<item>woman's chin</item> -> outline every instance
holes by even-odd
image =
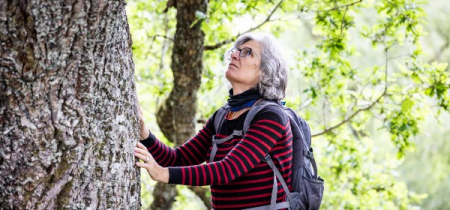
[[[230,81],[233,77],[233,69],[229,67],[227,70],[225,75],[228,80]]]

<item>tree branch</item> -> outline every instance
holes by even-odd
[[[348,122],[360,112],[363,111],[367,110],[371,108],[376,104],[378,103],[380,99],[386,95],[387,89],[385,89],[385,91],[373,102],[368,106],[364,108],[360,109],[359,109],[354,113],[339,123],[333,126],[328,128],[323,131],[310,135],[313,137],[319,136],[325,134],[338,127]]]
[[[210,18],[221,6],[221,5],[224,1],[225,0],[221,0],[217,5],[217,7],[213,9],[211,9],[211,12],[209,14]]]
[[[309,98],[307,101],[300,105],[299,111],[300,110],[302,110],[303,109],[312,103],[313,99],[312,101],[312,98]]]
[[[348,10],[348,6],[349,7],[348,5],[345,9],[341,24],[340,31],[340,35],[342,38],[343,32],[344,25],[346,25],[345,20],[346,14]]]
[[[280,7],[281,3],[285,0],[280,0],[277,5],[273,8],[271,12],[263,22],[262,22],[258,25],[254,27],[249,29],[246,31],[242,33],[240,33],[236,36],[234,38],[225,40],[214,45],[210,45],[204,46],[204,50],[213,50],[217,49],[226,44],[233,42],[233,40],[234,40],[241,35],[255,30],[261,27],[265,24],[275,20],[271,20],[272,15],[274,14],[276,10]]]
[[[310,135],[313,137],[319,136],[325,134],[342,125],[348,122],[353,118],[359,113],[370,109],[382,99],[387,93],[388,83],[387,79],[388,71],[388,62],[389,60],[388,55],[388,50],[393,46],[390,46],[385,48],[385,85],[383,93],[374,101],[369,105],[363,108],[359,109],[355,112],[349,116],[339,123],[333,126],[328,128],[323,131]]]
[[[346,7],[348,8],[349,7],[357,4],[362,2],[364,0],[358,0],[360,1],[356,1],[345,5],[336,6],[330,9],[324,10],[310,10],[308,11],[317,12],[328,12],[340,9]]]
[[[162,37],[173,42],[174,41],[173,38],[165,36],[166,35],[152,35],[154,36],[150,36],[154,39],[157,37]]]
[[[165,54],[168,48],[168,44],[167,40],[170,40],[164,35],[158,35],[165,37],[164,41],[163,42],[161,52],[160,63],[159,68],[157,72],[157,76],[164,68],[164,60]],[[169,29],[168,22],[168,17],[167,13],[164,13],[164,30],[165,34],[167,34]],[[173,40],[172,41],[173,43]]]
[[[207,196],[208,188],[206,188],[198,186],[188,186],[188,188],[194,192],[203,202],[207,209],[212,209],[210,200],[210,196]]]

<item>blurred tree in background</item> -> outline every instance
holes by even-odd
[[[448,209],[444,196],[448,194],[450,164],[449,145],[446,141],[450,133],[445,127],[449,114],[449,71],[446,63],[450,60],[449,39],[450,26],[444,23],[450,18],[443,10],[450,5],[443,0],[428,2],[409,0],[357,0],[303,1],[283,0],[213,1],[197,3],[205,6],[194,10],[184,1],[137,0],[128,2],[128,15],[133,41],[133,51],[136,67],[139,98],[143,106],[149,129],[170,145],[178,145],[188,138],[177,139],[196,132],[194,126],[200,127],[218,107],[224,104],[228,96],[228,87],[223,76],[225,68],[222,56],[238,35],[250,31],[262,31],[274,33],[285,47],[285,54],[290,62],[291,70],[288,90],[286,99],[287,105],[297,110],[299,115],[308,121],[314,134],[313,143],[318,161],[320,175],[327,181],[322,209],[420,209]],[[176,192],[161,195],[162,189],[144,176],[142,197],[143,209],[151,208],[196,209],[205,208],[200,199],[190,191],[195,191],[208,206],[208,188],[189,188],[179,185],[175,204],[171,202]],[[167,116],[167,110],[189,116],[196,119],[196,125],[176,126],[178,115]],[[192,96],[191,109],[187,110],[184,103],[176,100],[175,94]],[[201,75],[201,86],[183,89],[184,82],[180,78],[190,77],[190,83],[200,82],[197,78],[197,74]],[[199,63],[203,64],[194,69],[183,68]],[[198,47],[185,48],[190,45]]]

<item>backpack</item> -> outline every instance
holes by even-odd
[[[289,119],[293,136],[292,143],[293,152],[292,163],[292,175],[291,179],[293,191],[289,190],[281,174],[274,164],[269,154],[266,155],[263,161],[267,162],[270,167],[274,172],[274,180],[271,198],[271,204],[247,209],[248,210],[265,210],[282,209],[286,208],[292,210],[314,210],[319,209],[323,197],[324,185],[324,180],[318,176],[316,163],[313,154],[313,150],[310,146],[311,142],[311,138],[310,129],[305,120],[300,117],[291,109],[273,101],[262,100],[258,102],[250,110],[245,119],[243,130],[234,130],[230,136],[217,140],[214,134],[212,141],[213,147],[210,156],[210,162],[212,162],[217,151],[217,145],[232,139],[235,136],[244,136],[249,127],[252,120],[256,114],[266,106],[279,106],[285,112]],[[217,134],[224,120],[226,114],[229,110],[229,106],[225,105],[217,111],[214,121],[214,126]],[[276,204],[278,180],[286,193],[287,201]]]

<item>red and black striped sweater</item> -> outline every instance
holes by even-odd
[[[211,139],[214,134],[218,138],[223,138],[229,135],[235,130],[242,130],[244,121],[248,111],[233,120],[225,120],[220,130],[216,135],[214,127],[214,120],[215,114],[211,117],[203,128],[192,138],[182,145],[174,149],[166,145],[157,139],[151,133],[148,139],[141,141],[159,164],[164,167],[169,167],[169,183],[174,184],[193,185],[198,186],[210,184],[212,200],[212,208],[217,209],[241,209],[270,204],[270,199],[272,190],[274,174],[266,162],[262,161],[267,153],[270,154],[275,164],[283,176],[289,188],[291,187],[292,135],[288,119],[280,108],[275,106],[268,106],[259,112],[252,121],[249,129],[244,137],[237,137],[218,146],[218,150],[213,162],[209,162],[209,158],[212,147]],[[277,202],[285,201],[285,193],[279,181]]]

